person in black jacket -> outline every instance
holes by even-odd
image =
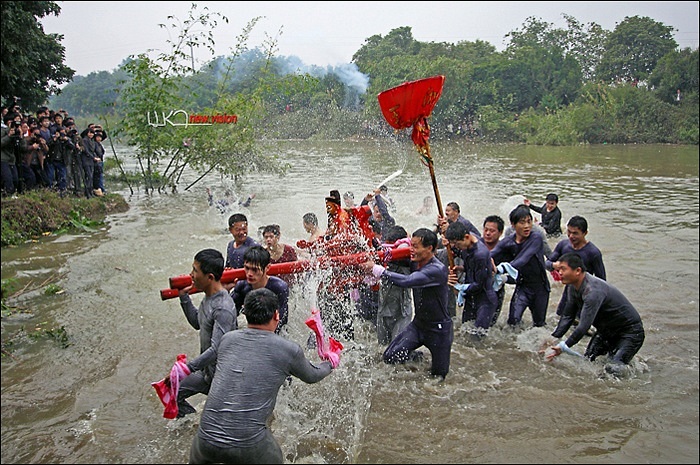
[[[554,264],[568,290],[566,305],[556,329],[551,336],[561,339],[574,322],[580,311],[580,323],[567,339],[552,347],[546,353],[547,360],[551,360],[563,352],[578,354],[570,349],[573,345],[577,344],[593,325],[598,331],[591,339],[586,349],[584,356],[592,361],[601,355],[610,355],[610,361],[605,368],[607,372],[616,375],[622,374],[624,367],[642,347],[645,337],[645,333],[639,313],[626,297],[616,288],[607,282],[587,272],[580,256],[575,253],[566,253]]]
[[[561,225],[561,221],[562,215],[558,205],[559,200],[557,194],[549,193],[546,197],[546,203],[540,207],[532,205],[529,199],[524,199],[524,204],[534,211],[541,214],[541,225],[545,230],[547,234],[547,237],[556,237],[560,236],[562,232]]]

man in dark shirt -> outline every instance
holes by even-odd
[[[245,298],[248,293],[254,289],[267,288],[274,292],[278,299],[277,307],[279,311],[279,324],[274,333],[279,334],[281,330],[288,322],[288,304],[289,288],[287,283],[281,278],[267,275],[270,262],[270,255],[268,251],[261,246],[257,245],[247,249],[243,257],[244,262],[243,266],[247,279],[238,281],[231,292],[231,296],[234,302],[238,314],[245,313],[244,304]]]
[[[552,347],[547,357],[549,361],[563,352],[571,352],[570,347],[578,343],[592,325],[597,331],[590,341],[584,355],[592,361],[600,355],[610,355],[611,361],[606,367],[606,371],[616,375],[621,374],[623,365],[628,364],[644,343],[645,333],[639,313],[624,295],[616,288],[605,281],[586,272],[581,257],[574,253],[566,253],[553,265],[561,275],[563,283],[569,288],[568,297],[562,316],[552,336],[560,339],[573,323],[576,316],[580,311],[580,323],[567,339]]]
[[[545,262],[545,266],[550,272],[554,270],[553,265],[563,254],[572,252],[579,255],[582,259],[586,271],[601,279],[606,280],[606,274],[601,251],[591,242],[586,239],[588,231],[588,225],[585,218],[580,216],[574,216],[567,222],[567,238],[560,241]],[[566,301],[566,296],[567,290],[565,288],[557,308],[557,315],[561,315]]]
[[[538,327],[546,325],[546,315],[550,291],[550,285],[544,262],[544,238],[540,235],[533,232],[532,214],[526,205],[520,205],[511,211],[509,218],[512,227],[516,232],[500,240],[490,253],[499,272],[503,272],[504,263],[509,263],[517,272],[516,285],[511,300],[507,324],[515,326],[521,322],[525,308],[529,308],[531,312],[534,326]]]
[[[558,207],[558,198],[557,194],[551,193],[546,196],[546,203],[540,207],[532,205],[529,199],[524,199],[524,204],[534,211],[542,215],[541,225],[545,230],[547,234],[547,237],[557,237],[561,235],[561,219],[562,215],[560,210]]]
[[[407,275],[390,271],[372,261],[365,262],[365,268],[373,273],[376,278],[385,278],[397,286],[413,289],[413,299],[415,310],[414,320],[392,341],[383,354],[383,358],[386,363],[403,363],[415,358],[418,353],[414,351],[423,344],[430,350],[432,358],[431,375],[444,379],[449,370],[451,347],[453,341],[452,322],[447,306],[448,288],[448,268],[433,255],[438,243],[437,234],[426,228],[420,228],[411,235],[411,273]]]
[[[229,268],[239,269],[243,267],[243,255],[248,248],[259,244],[252,238],[248,236],[248,224],[247,217],[241,213],[235,213],[228,218],[229,230],[234,238],[228,243],[225,266]]]
[[[450,247],[456,248],[463,261],[464,273],[464,282],[461,287],[459,300],[463,300],[462,324],[468,321],[474,321],[475,328],[472,333],[475,337],[483,337],[488,333],[488,329],[491,325],[498,302],[497,295],[493,288],[493,273],[492,262],[489,249],[479,238],[468,232],[466,226],[459,222],[454,222],[448,226],[444,236],[449,242]],[[457,285],[457,274],[450,269],[450,284]]]

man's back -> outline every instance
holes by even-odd
[[[200,420],[199,437],[212,444],[221,447],[244,447],[253,445],[264,439],[267,422],[274,409],[279,388],[289,375],[293,375],[308,383],[316,383],[331,373],[331,363],[323,362],[317,366],[308,361],[299,345],[269,331],[249,328],[228,332],[222,339],[219,347],[216,373]]]

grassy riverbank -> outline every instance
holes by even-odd
[[[45,190],[37,190],[11,198],[2,198],[0,205],[2,222],[1,231],[1,246],[4,247],[18,244],[44,236],[63,232],[75,228],[87,228],[98,225],[103,222],[108,214],[127,211],[129,206],[125,199],[119,194],[108,194],[102,197],[86,198],[70,196],[61,197],[56,192]]]

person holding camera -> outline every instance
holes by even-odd
[[[5,125],[1,128],[0,137],[0,168],[2,183],[2,191],[3,195],[14,195],[17,191],[19,184],[17,157],[17,153],[26,151],[26,143],[21,133],[21,121],[15,121],[17,114],[9,113],[2,118]]]
[[[93,128],[88,128],[85,136],[83,137],[82,142],[81,163],[84,175],[83,179],[84,183],[84,191],[86,198],[91,198],[95,196],[93,189],[93,175],[95,168],[95,163],[99,158],[96,151],[96,144],[94,137],[95,132]]]
[[[28,190],[40,187],[48,187],[49,184],[44,166],[49,150],[47,143],[41,136],[39,128],[34,128],[28,141],[28,152],[27,157],[29,169],[32,173],[28,177],[29,181],[26,186]],[[33,184],[29,184],[33,178]]]
[[[60,195],[64,195],[67,187],[66,168],[66,163],[75,147],[72,141],[69,137],[65,127],[60,126],[53,135],[49,147],[49,158],[48,162],[51,167],[49,171],[49,181],[52,187],[58,190]]]
[[[67,124],[68,134],[75,147],[70,157],[70,159],[66,164],[67,168],[68,188],[76,196],[80,196],[84,191],[85,182],[84,181],[84,174],[82,166],[82,150],[83,152],[82,140],[74,123],[71,118],[66,118]]]
[[[105,150],[102,141],[104,138],[104,133],[100,130],[96,130],[94,135],[96,159],[95,162],[95,168],[93,174],[93,187],[94,193],[98,196],[102,196],[105,194],[104,181],[104,171],[103,167]]]

